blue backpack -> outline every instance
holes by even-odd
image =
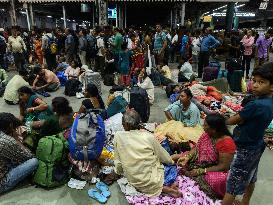
[[[105,127],[104,122],[101,116],[97,115],[92,112],[88,112],[87,114],[82,115],[78,115],[75,119],[71,129],[70,135],[68,139],[70,153],[72,157],[76,160],[82,160],[87,161],[94,160],[98,159],[102,152],[105,140]]]

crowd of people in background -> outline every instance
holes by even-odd
[[[6,192],[35,170],[39,163],[34,154],[40,139],[46,136],[56,135],[62,132],[65,139],[69,141],[74,120],[78,115],[87,114],[89,110],[100,110],[100,116],[105,120],[122,112],[122,125],[124,129],[116,134],[113,144],[115,154],[114,163],[116,174],[125,176],[130,183],[138,191],[154,197],[163,193],[177,199],[183,195],[174,180],[166,181],[167,170],[176,169],[176,165],[181,167],[181,175],[187,176],[195,180],[206,194],[214,199],[223,199],[222,205],[231,205],[237,196],[245,193],[242,204],[248,205],[257,179],[258,164],[264,149],[263,139],[265,130],[272,120],[273,64],[268,62],[271,50],[273,33],[270,29],[263,34],[250,30],[223,32],[206,28],[199,30],[188,30],[182,27],[178,29],[163,28],[159,23],[153,28],[145,30],[133,28],[124,29],[107,27],[97,27],[92,30],[82,29],[75,31],[68,28],[52,30],[48,29],[25,32],[16,27],[9,30],[0,29],[0,93],[8,105],[18,105],[20,112],[18,118],[9,113],[0,113],[0,193]],[[253,79],[252,90],[256,98],[249,102],[234,116],[227,119],[219,113],[203,116],[199,107],[191,100],[195,96],[194,87],[205,92],[213,92],[216,99],[219,92],[213,88],[199,84],[212,59],[236,60],[245,74],[245,79]],[[180,122],[183,130],[192,129],[202,130],[201,135],[186,152],[181,152],[172,141],[167,149],[163,146],[168,135],[160,140],[142,127],[143,113],[127,108],[132,103],[125,97],[126,87],[138,87],[144,90],[147,95],[147,115],[155,101],[155,85],[166,88],[173,83],[173,75],[170,68],[173,63],[178,63],[178,82],[183,84],[183,89],[174,86],[170,104],[164,111],[168,122]],[[65,95],[85,98],[75,114],[66,98],[57,96],[49,106],[39,95],[47,97],[61,87],[65,86]],[[70,153],[67,160],[77,168],[81,179],[87,179],[82,170],[94,174],[94,161],[102,165],[100,158],[88,161],[87,165]],[[111,86],[107,102],[103,102],[99,76],[101,76],[104,84]],[[108,197],[96,198],[95,190],[88,192],[89,196],[99,201],[105,201]],[[228,130],[227,125],[237,125],[233,134]],[[17,72],[9,81],[7,73],[13,70]],[[252,68],[251,59],[256,60]],[[202,116],[204,121],[203,129],[201,125]],[[94,76],[91,84],[88,79]],[[205,100],[201,103],[206,104]]]

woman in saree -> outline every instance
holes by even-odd
[[[36,56],[39,64],[42,65],[43,63],[43,57],[42,44],[42,40],[40,34],[39,36],[38,34],[37,39],[34,40],[34,47]]]
[[[21,121],[25,122],[28,121],[32,121],[32,128],[37,129],[41,128],[41,124],[40,122],[47,119],[47,118],[53,114],[46,102],[45,102],[36,95],[32,90],[32,89],[26,86],[24,86],[18,89],[19,97],[20,117]]]
[[[230,137],[231,135],[226,126],[224,117],[218,114],[212,114],[207,116],[204,122],[204,129],[205,133],[201,136],[195,147],[188,152],[181,155],[173,155],[173,160],[177,160],[178,165],[182,167],[181,174],[185,175],[194,179],[199,185],[202,190],[209,196],[214,199],[219,198],[223,198],[226,190],[226,184],[228,173],[232,159],[236,149],[236,146],[232,138]]]

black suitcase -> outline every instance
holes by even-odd
[[[148,122],[150,114],[150,107],[148,95],[145,89],[143,89],[139,87],[132,87],[130,93],[130,101],[129,106],[130,108],[134,108],[134,110],[138,112],[140,116],[143,123],[144,123]]]

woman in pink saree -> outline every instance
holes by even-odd
[[[228,173],[236,148],[235,144],[232,138],[230,137],[231,135],[226,126],[224,117],[218,114],[212,114],[207,116],[204,122],[204,129],[205,133],[201,136],[195,147],[190,151],[181,155],[174,155],[172,160],[177,160],[178,165],[181,166],[181,174],[188,176],[194,179],[199,185],[202,190],[209,196],[214,199],[219,198],[223,198],[226,190],[226,184]]]

